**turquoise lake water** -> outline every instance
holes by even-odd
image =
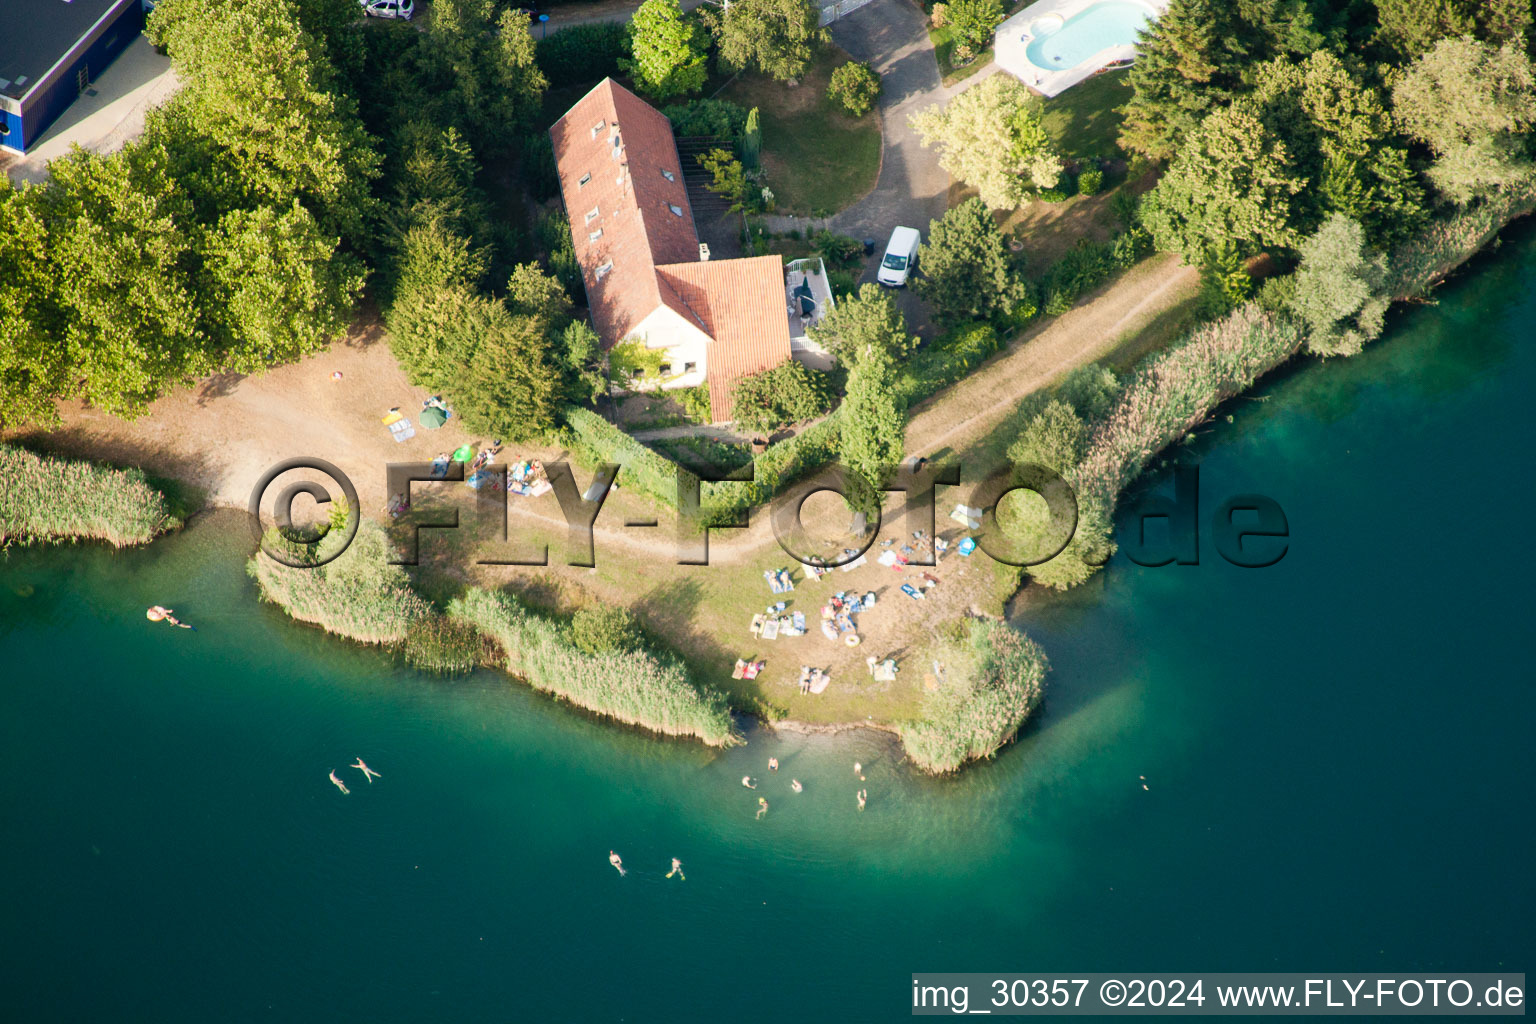
[[[880,736],[767,737],[723,754],[607,726],[488,673],[444,683],[292,623],[258,602],[243,569],[247,536],[211,518],[142,552],[90,547],[13,551],[0,562],[0,878],[0,1017],[14,1021],[884,1021],[907,1016],[910,971],[1527,971],[1536,945],[1532,634],[1530,524],[1536,364],[1536,238],[1529,227],[1425,305],[1397,316],[1384,340],[1353,361],[1301,366],[1236,402],[1178,458],[1201,465],[1204,516],[1228,494],[1254,490],[1278,500],[1291,522],[1291,550],[1275,568],[1243,571],[1221,561],[1203,535],[1200,566],[1142,569],[1120,557],[1090,586],[1019,613],[1055,663],[1044,711],[1016,745],[954,780],[915,777]],[[143,608],[167,602],[199,627],[193,634],[147,624]],[[760,823],[739,777],[757,775],[772,810]],[[855,811],[853,760],[866,764],[869,810]],[[384,777],[371,785],[347,765],[360,755]],[[687,882],[663,878],[670,856],[684,859]],[[628,878],[608,868],[610,847],[624,855]],[[326,779],[334,767],[352,789],[344,798]]]

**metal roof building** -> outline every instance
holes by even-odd
[[[6,0],[0,7],[0,148],[25,153],[89,86],[92,80],[142,32],[145,16],[141,0]]]

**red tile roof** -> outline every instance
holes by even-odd
[[[775,366],[791,358],[782,258],[777,255],[664,265],[656,267],[657,277],[679,296],[713,340],[708,349],[707,372],[713,419],[731,419],[733,383],[743,376]]]
[[[669,119],[611,79],[605,79],[574,105],[552,128],[550,133],[578,263],[582,268],[593,320],[606,345],[616,343],[665,300],[654,273],[654,264],[698,260],[698,240]],[[595,269],[611,260],[612,267],[599,282]],[[587,213],[595,209],[599,213],[588,222]],[[600,228],[602,235],[595,240],[589,236]]]
[[[711,339],[705,363],[713,414],[718,421],[730,418],[732,385],[739,377],[772,367],[791,358],[782,259],[778,256],[699,262],[698,239],[670,123],[665,116],[610,79],[605,79],[574,105],[552,128],[550,133],[578,263],[582,268],[593,322],[606,347],[619,342],[662,304],[702,328]],[[600,281],[596,271],[609,264]]]

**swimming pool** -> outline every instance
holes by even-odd
[[[1043,17],[1030,26],[1031,39],[1026,47],[1026,56],[1032,64],[1044,71],[1064,70],[1083,63],[1110,47],[1134,44],[1138,34],[1154,16],[1154,12],[1143,4],[1126,0],[1104,0],[1079,12],[1063,22],[1054,17]]]

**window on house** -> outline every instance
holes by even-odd
[[[681,217],[683,214],[683,210],[679,205],[673,204],[668,204],[671,212],[675,215]]]
[[[600,228],[589,233],[589,241],[597,241],[603,234],[603,230]]]
[[[686,362],[684,365],[684,374],[690,374],[696,372],[697,368],[697,362]]]
[[[591,134],[594,139],[603,131],[606,123],[604,119],[600,119],[591,129]]]
[[[589,223],[594,219],[599,216],[600,209],[599,207],[595,207],[586,213],[584,222]]]
[[[662,169],[661,172],[664,177],[669,181],[675,182],[676,178],[673,172],[667,169]]]
[[[579,179],[578,186],[581,187],[588,183],[591,179],[591,173],[589,172]]]
[[[671,374],[672,367],[670,363],[664,363],[659,366],[659,374],[663,376],[667,376]]]
[[[595,280],[600,281],[613,269],[613,262],[609,260],[598,266],[595,270]]]

